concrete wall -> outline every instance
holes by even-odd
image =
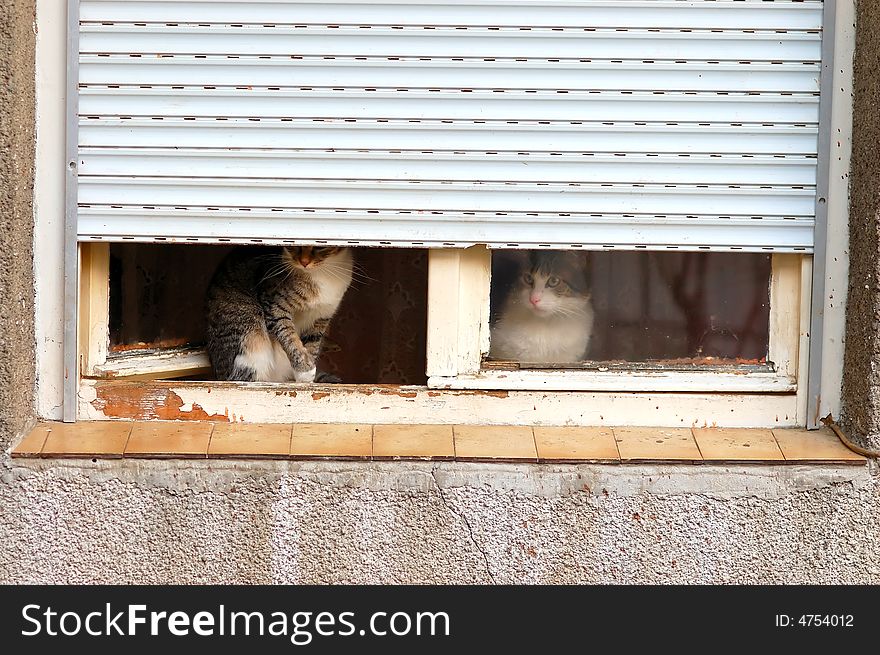
[[[422,464],[51,461],[20,463],[3,456],[0,466],[0,582],[662,582],[880,582],[880,468],[872,467],[744,466],[565,466]],[[32,2],[5,0],[0,31],[5,79],[2,138],[4,245],[1,271],[0,360],[4,385],[0,394],[0,446],[14,441],[31,418],[33,366],[30,197],[33,54]],[[849,425],[876,443],[880,418],[880,380],[874,363],[880,355],[877,215],[879,170],[872,152],[878,143],[876,59],[880,44],[877,3],[861,2],[856,106],[857,144],[853,176],[853,271],[847,342],[846,408]]]
[[[410,583],[711,582],[794,583],[880,582],[880,493],[876,479],[864,467],[558,466],[453,464],[181,463],[148,461],[119,463],[61,462],[16,469],[0,490],[5,516],[0,522],[0,581],[9,582]]]
[[[0,249],[0,449],[5,449],[9,442],[28,425],[32,417],[34,386],[34,358],[33,212],[32,207],[34,158],[34,0],[5,0],[0,6],[0,73],[3,83],[0,98],[0,231],[3,245]]]
[[[856,53],[854,63],[854,132],[850,187],[850,271],[848,295],[844,382],[843,387],[843,413],[846,426],[869,447],[880,448],[880,327],[880,204],[880,158],[877,153],[880,142],[880,4],[863,0],[858,3]]]

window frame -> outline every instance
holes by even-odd
[[[767,426],[767,411],[779,413],[783,405],[766,403],[766,407],[749,404],[750,400],[785,398],[785,417],[776,416],[772,425],[812,425],[816,416],[826,409],[839,410],[840,362],[842,353],[843,313],[847,264],[845,253],[846,239],[846,184],[851,136],[849,113],[852,69],[851,59],[854,48],[854,3],[850,0],[825,0],[827,33],[823,53],[823,124],[820,135],[829,148],[820,147],[820,189],[825,185],[816,230],[826,234],[828,239],[817,240],[815,257],[800,256],[801,286],[797,299],[800,307],[797,344],[793,351],[790,335],[782,351],[797,352],[797,394],[726,392],[672,394],[709,408],[708,413],[719,417],[718,425]],[[55,193],[55,202],[65,194],[63,180],[67,180],[67,215],[64,245],[66,279],[62,285],[38,285],[38,326],[48,317],[50,325],[42,332],[57,335],[65,353],[63,360],[49,353],[48,339],[38,337],[38,359],[40,368],[38,380],[38,403],[44,418],[57,418],[63,405],[65,420],[75,420],[87,401],[89,381],[78,379],[80,357],[85,370],[95,371],[103,352],[88,346],[100,332],[94,321],[101,311],[99,263],[88,249],[97,244],[78,244],[70,241],[71,209],[75,210],[75,202],[71,203],[70,180],[75,177],[75,157],[71,157],[71,133],[75,145],[75,126],[70,123],[70,113],[75,111],[76,65],[64,56],[66,38],[77,30],[64,34],[64,21],[50,15],[58,8],[49,6],[49,0],[38,0],[38,33],[38,91],[45,99],[64,97],[63,81],[52,83],[51,78],[63,80],[64,64],[68,69],[68,103],[66,175],[59,176],[55,168],[59,152],[64,156],[63,130],[60,144],[53,122],[58,116],[42,102],[37,117],[38,127],[49,125],[52,129],[43,132],[42,144],[38,148],[37,187]],[[479,318],[478,337],[479,351],[488,335],[488,297],[486,293],[485,304],[474,313],[474,304],[468,300],[456,306],[457,315],[467,318],[466,329],[460,332],[456,329],[456,344],[470,340],[475,316]],[[57,239],[35,240],[36,267],[58,260]],[[563,404],[583,401],[587,396],[599,404],[613,396],[614,392],[572,392],[558,393]],[[726,402],[732,398],[741,399],[752,419],[728,421]],[[659,398],[672,398],[664,392],[645,394],[635,391],[629,397],[633,411],[649,405]],[[37,206],[37,235],[41,228],[57,223],[46,207]],[[432,367],[438,360],[430,353],[440,343],[429,328],[429,373],[439,370]],[[474,346],[456,347],[456,357],[467,358],[468,366],[472,368]],[[814,383],[808,394],[816,400],[817,408],[807,416],[807,377]],[[541,395],[538,391],[511,392],[510,397],[521,396],[524,404]],[[836,302],[832,302],[826,289],[843,286]],[[655,416],[657,424],[679,424],[661,414]],[[77,3],[71,3],[67,26],[71,26]],[[789,286],[779,283],[773,285],[777,297]],[[833,129],[840,135],[836,148],[830,144]],[[461,397],[464,390],[450,390],[448,398]],[[795,423],[789,413],[791,400],[795,401]],[[810,279],[810,268],[814,272],[812,288],[802,281]],[[771,314],[771,335],[779,327]],[[785,312],[775,311],[771,296],[771,312],[782,318]],[[440,349],[447,348],[450,342],[447,334]],[[441,250],[431,252],[449,254],[457,251]],[[82,256],[87,265],[81,269],[79,263]],[[473,273],[467,263],[465,277]],[[46,378],[63,379],[61,385]],[[440,389],[428,393],[447,395]],[[808,310],[810,296],[812,300],[812,315]],[[456,376],[468,375],[456,369]],[[60,34],[65,38],[51,43]],[[82,354],[76,341],[84,345]],[[823,224],[827,213],[828,225]]]
[[[660,425],[715,425],[731,427],[778,427],[804,424],[806,412],[806,368],[803,355],[808,347],[809,313],[800,309],[808,305],[812,257],[793,254],[774,254],[772,259],[770,349],[778,371],[745,375],[740,371],[609,371],[485,370],[481,361],[489,346],[489,287],[491,280],[491,251],[485,247],[428,250],[427,386],[282,384],[172,381],[209,368],[205,351],[127,352],[109,360],[109,243],[80,244],[80,366],[77,419],[84,420],[128,418],[221,419],[269,422],[322,421],[330,409],[330,416],[356,415],[358,421],[464,423],[623,425],[649,422]],[[275,398],[279,395],[312,398],[279,407]],[[442,417],[435,414],[437,400],[448,410]]]
[[[427,363],[428,387],[440,389],[487,389],[512,390],[587,391],[796,393],[802,376],[807,344],[802,336],[806,331],[805,320],[809,303],[812,258],[796,254],[774,253],[771,260],[769,339],[768,361],[773,363],[775,370],[750,372],[742,368],[706,367],[697,371],[663,370],[659,367],[625,367],[604,370],[546,369],[514,370],[483,366],[483,356],[489,351],[489,302],[491,251],[482,245],[463,250],[430,250],[429,260],[428,343]]]
[[[79,369],[82,376],[100,378],[153,379],[161,377],[167,379],[209,373],[211,368],[207,353],[201,348],[135,349],[112,356],[110,346],[110,328],[109,292],[110,284],[110,244],[106,242],[85,242],[80,245],[79,296]]]

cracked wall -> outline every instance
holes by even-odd
[[[0,582],[244,583],[880,583],[880,492],[876,478],[865,467],[747,466],[547,466],[444,463],[356,463],[56,462],[47,461],[14,468],[0,486],[0,500],[6,509],[0,524]]]

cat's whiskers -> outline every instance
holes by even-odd
[[[362,265],[354,261],[352,264],[351,270],[353,277],[356,277],[361,280],[369,282],[377,282],[376,278],[367,275]]]
[[[343,276],[340,280],[344,279],[344,276],[350,275],[352,283],[365,284],[369,282],[375,282],[375,279],[365,274],[359,267],[359,265],[353,262],[350,268],[346,265],[334,262],[326,264],[328,272],[331,269],[340,272]]]
[[[553,314],[565,317],[586,317],[588,314],[586,310],[582,307],[569,307],[559,306],[553,309]]]
[[[332,278],[336,280],[336,281],[345,282],[345,269],[340,266],[329,265],[325,265],[320,269]]]
[[[288,273],[282,282],[286,281],[290,276],[295,267],[293,262],[287,258],[283,257],[268,269],[259,283],[259,285],[285,272]]]
[[[285,271],[287,267],[283,266],[278,266],[274,268],[267,271],[258,283],[261,284],[279,275]]]

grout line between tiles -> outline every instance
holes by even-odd
[[[52,428],[51,427],[45,431],[43,439],[40,446],[39,452],[35,453],[33,457],[39,458],[44,456],[43,454],[45,450],[46,444]]]
[[[216,422],[210,422],[211,428],[206,445],[204,456],[205,459],[209,459],[210,447],[213,438],[213,434],[216,426]]]
[[[50,458],[53,456],[46,452],[46,446],[53,430],[53,426],[49,425],[46,430],[39,452],[32,456],[40,458]]]
[[[216,427],[216,422],[210,422],[211,430],[208,436],[205,453],[205,459],[210,459],[210,451],[211,453],[210,447],[212,443],[214,431]]]
[[[769,430],[771,434],[775,443],[782,456],[784,461],[789,461],[784,450],[776,437],[775,430],[771,429]]]
[[[131,436],[137,423],[132,423],[128,429],[128,433],[125,437],[125,443],[122,447],[122,458],[125,459],[125,456],[128,451],[128,445],[131,440]]]
[[[125,442],[122,449],[121,456],[123,458],[125,458],[132,433],[134,428],[136,424],[132,423],[129,427],[128,433],[127,433]]]
[[[697,438],[693,428],[689,428],[689,432],[691,437],[697,448],[700,458],[703,462],[710,461],[706,459],[703,453],[698,439]]]
[[[623,460],[622,455],[619,449],[619,445],[616,437],[616,433],[613,427],[608,428],[611,432],[612,440],[614,444],[617,455],[617,462],[622,464]]]

